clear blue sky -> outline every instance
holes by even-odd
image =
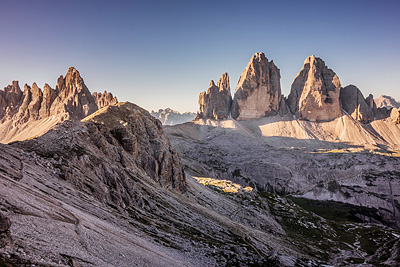
[[[353,83],[360,88],[366,97],[370,92],[376,97],[382,94],[389,94],[400,100],[400,1],[379,0],[373,1],[284,1],[88,1],[68,1],[48,0],[22,1],[0,0],[0,88],[6,87],[13,80],[19,80],[21,86],[35,82],[42,88],[46,81],[54,88],[59,75],[65,75],[69,66],[77,67],[91,91],[111,91],[122,101],[131,101],[149,110],[168,107],[181,111],[197,111],[198,94],[207,89],[210,79],[218,80],[225,71],[229,73],[231,80],[231,89],[233,94],[240,75],[253,53],[261,51],[281,69],[281,82],[283,94],[288,95],[292,81],[300,70],[306,57],[314,54],[324,60],[338,75],[343,86]]]

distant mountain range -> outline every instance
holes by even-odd
[[[384,107],[389,108],[400,108],[400,102],[396,101],[393,97],[385,95],[382,95],[378,98],[373,100],[378,108]]]
[[[160,109],[157,111],[151,111],[151,113],[150,114],[161,121],[163,125],[172,125],[181,124],[190,121],[194,119],[196,115],[196,113],[192,112],[187,112],[181,113],[177,111],[168,108],[164,109]]]

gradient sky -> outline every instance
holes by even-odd
[[[122,101],[131,101],[149,110],[169,107],[179,111],[197,111],[198,94],[207,89],[211,79],[217,81],[224,72],[229,72],[232,92],[233,94],[240,75],[254,53],[262,52],[280,68],[282,92],[288,96],[291,84],[308,56],[314,54],[324,60],[328,66],[336,72],[343,86],[353,84],[359,87],[366,97],[370,92],[376,97],[385,93],[400,100],[400,0],[360,1],[198,1],[74,1],[43,0],[27,1],[0,0],[0,88],[6,87],[13,80],[19,80],[21,86],[35,82],[42,88],[46,81],[54,89],[58,75],[65,75],[69,66],[76,66],[91,91],[110,91]]]

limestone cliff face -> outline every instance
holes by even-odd
[[[228,118],[230,114],[230,110],[232,99],[230,89],[229,77],[228,73],[224,73],[218,82],[217,87],[212,79],[210,85],[207,91],[200,93],[199,98],[199,110],[197,114],[196,119],[206,119],[223,120]]]
[[[19,86],[18,81],[13,81],[11,85],[9,85],[2,90],[0,90],[0,122],[1,122],[4,116],[9,116],[13,114],[21,100],[23,94]]]
[[[394,123],[399,124],[400,124],[400,116],[399,109],[397,108],[392,108],[390,114],[390,118]]]
[[[340,100],[342,104],[342,108],[351,116],[356,120],[366,124],[374,120],[374,114],[373,109],[369,106],[371,106],[371,98],[365,99],[362,93],[355,85],[350,85],[340,89]]]
[[[338,76],[330,69],[326,66],[324,61],[319,58],[317,58],[313,55],[305,60],[304,65],[292,84],[291,91],[288,97],[288,102],[291,112],[299,119],[311,121],[328,121],[336,119],[342,115],[339,98],[341,85]]]
[[[232,118],[237,120],[254,119],[277,114],[279,110],[281,99],[280,71],[272,60],[270,63],[263,53],[257,53],[252,56],[250,61],[240,77],[235,93],[231,108]]]
[[[83,80],[78,71],[74,68],[70,67],[65,77],[61,76],[58,78],[56,87],[57,95],[50,110],[51,115],[63,113],[66,113],[68,118],[77,119],[81,119],[94,112],[98,109],[96,102],[94,98],[85,84]]]

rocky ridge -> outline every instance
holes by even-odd
[[[374,98],[375,105],[376,103],[377,108],[389,108],[387,109],[394,108],[400,108],[400,102],[396,101],[393,97],[385,95],[381,95],[379,98],[375,99]]]
[[[75,68],[70,67],[65,77],[60,76],[57,81],[56,89],[52,89],[48,84],[44,85],[43,92],[34,82],[32,87],[25,85],[22,93],[17,80],[0,91],[0,142],[5,143],[13,141],[22,140],[42,134],[58,123],[70,119],[75,120],[79,120],[94,112],[104,106],[117,103],[117,99],[113,97],[111,93],[104,92],[103,94],[91,94],[79,73]]]

